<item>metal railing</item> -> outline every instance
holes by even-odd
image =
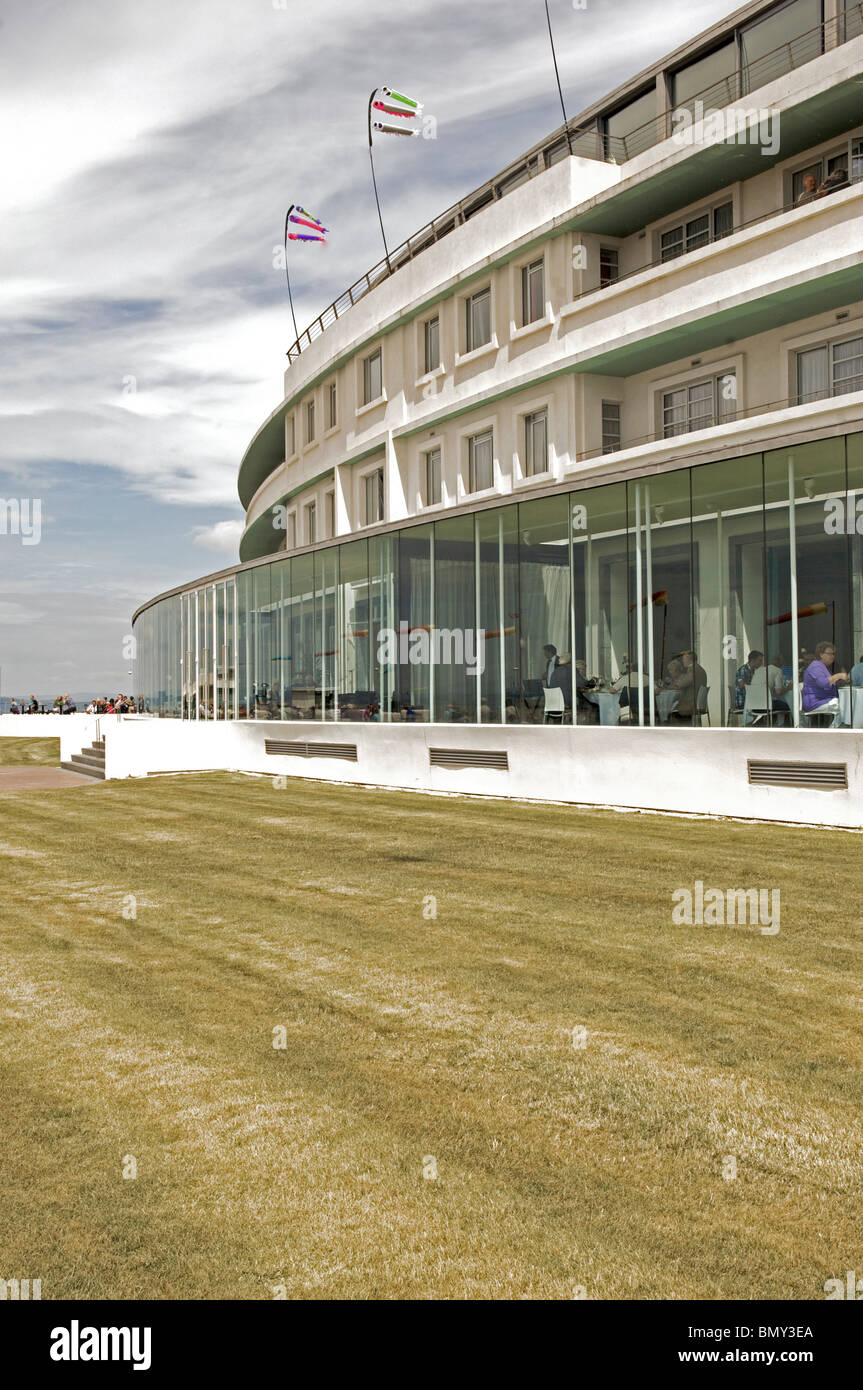
[[[671,136],[673,111],[669,109],[623,137],[608,135],[597,120],[587,127],[569,122],[495,177],[425,225],[352,284],[305,329],[286,352],[292,363],[313,341],[375,287],[484,208],[570,155],[621,165]],[[706,112],[732,105],[763,85],[797,68],[863,32],[863,0],[843,13],[790,40],[678,105],[674,110],[694,110],[700,101]]]
[[[576,462],[581,463],[607,457],[652,443],[672,444],[674,440],[687,436],[704,429],[715,428],[775,411],[792,408],[821,401],[839,401],[843,396],[863,390],[863,375],[847,378],[847,390],[832,390],[793,396],[781,400],[759,404],[728,412],[720,419],[713,415],[709,423],[705,421],[689,423],[666,434],[663,429],[629,439],[622,439],[620,444],[612,448],[601,446],[578,454]],[[722,376],[721,368],[717,371],[707,363],[704,370]]]

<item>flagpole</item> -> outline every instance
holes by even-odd
[[[550,17],[548,0],[545,0],[545,5],[549,37],[553,59],[556,78],[569,154],[573,154],[572,145],[558,65]]]
[[[374,193],[385,253],[385,257],[388,270],[392,271],[382,216],[376,180],[373,156],[372,109],[372,105],[378,90],[376,87],[371,93],[368,105],[368,133],[369,153]]]
[[[288,230],[290,217],[296,206],[292,204],[286,216],[285,227],[285,265],[290,306],[295,334],[295,343],[299,338],[297,323],[294,310],[291,285],[288,262]]]

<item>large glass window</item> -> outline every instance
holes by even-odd
[[[739,94],[737,77],[738,57],[736,41],[732,40],[676,72],[672,78],[672,104],[675,109],[688,108],[693,105],[695,98],[700,98],[704,103],[705,110],[717,109],[734,102]]]
[[[327,402],[327,429],[334,429],[337,425],[338,421],[337,408],[337,383],[333,381],[328,384],[326,396]]]
[[[608,139],[608,154],[616,160],[630,158],[653,145],[664,134],[663,123],[657,120],[657,99],[655,87],[651,87],[647,91],[604,119],[604,132]]]
[[[491,338],[491,288],[486,288],[466,299],[466,351],[470,352],[490,342]]]
[[[520,669],[524,718],[537,721],[572,722],[573,696],[573,640],[570,565],[569,499],[562,496],[526,502],[519,506],[520,646]],[[545,697],[545,690],[554,690],[554,696]]]
[[[744,73],[743,93],[751,92],[821,53],[823,48],[822,35],[819,27],[822,22],[822,0],[790,0],[785,4],[779,6],[741,31],[741,50]]]
[[[489,430],[468,438],[468,489],[470,493],[490,489],[493,485],[493,432]]]
[[[511,506],[487,511],[476,516],[479,611],[478,622],[481,635],[476,653],[480,661],[480,721],[484,723],[512,722],[520,718],[521,703],[518,682],[519,655],[518,624],[517,507]]]
[[[398,554],[399,564],[398,629],[394,636],[392,660],[396,675],[392,702],[397,715],[413,713],[414,721],[427,722],[435,718],[434,705],[436,670],[429,660],[429,646],[435,618],[432,589],[432,567],[434,551],[434,534],[432,525],[406,528],[399,533]]]
[[[368,542],[363,538],[339,547],[339,610],[337,628],[339,637],[338,688],[339,719],[352,721],[362,720],[369,705],[376,697],[371,651],[372,621],[368,564]]]
[[[433,717],[438,722],[480,723],[480,676],[477,661],[469,658],[476,656],[477,626],[477,578],[474,516],[459,516],[437,522],[434,527],[434,602],[431,632],[434,680]]]

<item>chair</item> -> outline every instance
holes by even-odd
[[[702,717],[707,716],[708,726],[712,727],[708,706],[708,700],[710,688],[702,685],[697,692],[695,709],[696,723],[698,727],[702,727]]]
[[[749,727],[755,727],[762,724],[771,722],[772,706],[772,696],[767,687],[766,672],[761,680],[756,681],[756,676],[762,676],[763,668],[759,668],[753,675],[752,681],[746,686],[744,709],[744,726]]]
[[[735,723],[739,725],[742,721],[743,713],[743,709],[737,705],[737,687],[735,682],[729,686],[728,726],[731,727]]]
[[[548,723],[550,719],[562,724],[565,708],[564,691],[558,687],[544,688],[544,707],[543,724]]]

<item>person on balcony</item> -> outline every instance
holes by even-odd
[[[817,199],[819,192],[818,183],[815,175],[810,173],[804,176],[803,188],[796,201],[797,206],[806,204]]]
[[[837,167],[823,180],[818,190],[820,196],[828,194],[848,186],[849,182],[847,169],[843,167]]]

